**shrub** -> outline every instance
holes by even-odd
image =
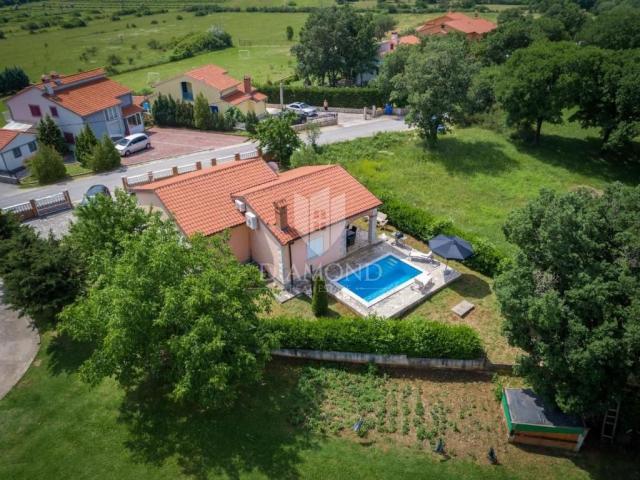
[[[387,192],[374,192],[384,202],[381,208],[388,216],[389,222],[402,231],[424,242],[439,234],[456,235],[470,242],[474,249],[474,255],[462,263],[481,273],[492,276],[498,273],[503,265],[508,259],[507,255],[486,239],[465,231],[454,226],[451,220],[437,217],[422,209],[410,205],[400,201]]]
[[[89,162],[90,157],[92,156],[94,147],[98,142],[93,132],[88,123],[85,125],[76,139],[75,150],[75,158],[81,165],[86,166]]]
[[[289,317],[264,318],[262,325],[268,332],[275,334],[279,341],[280,348],[288,348],[383,354],[405,354],[410,357],[462,359],[476,359],[484,355],[480,337],[471,327],[464,325],[452,325],[416,317],[400,320],[382,319],[373,317],[365,318],[354,317],[348,318],[321,318],[314,320]]]
[[[111,55],[108,55],[106,60],[108,64],[109,65],[114,66],[122,64],[122,60],[118,55],[114,54],[109,54]]]
[[[312,294],[312,301],[311,305],[313,313],[316,317],[320,317],[326,315],[328,311],[328,295],[326,289],[325,279],[321,276],[316,276],[313,281]]]
[[[292,41],[294,35],[294,31],[293,29],[290,25],[286,27],[286,37],[288,41]]]
[[[326,87],[314,86],[308,87],[293,85],[286,85],[284,88],[284,103],[286,104],[298,101],[303,101],[312,105],[320,106],[326,98],[330,106],[348,108],[361,108],[374,105],[381,106],[389,101],[379,89],[371,87]],[[278,101],[280,97],[279,85],[263,85],[257,88],[274,101]]]
[[[120,156],[111,139],[106,134],[99,143],[97,143],[94,147],[91,155],[88,160],[88,166],[95,172],[101,172],[111,170],[120,166],[121,162]]]
[[[38,152],[30,159],[27,162],[30,173],[35,177],[40,184],[48,184],[60,180],[66,176],[66,170],[62,156],[56,149],[49,145],[44,144],[40,144]]]
[[[246,114],[245,121],[245,128],[247,132],[252,134],[255,133],[257,124],[259,123],[259,119],[255,113],[251,111]]]
[[[29,78],[21,67],[14,66],[12,67],[5,67],[3,71],[0,74],[0,95],[4,95],[12,93],[21,89],[29,85]]]

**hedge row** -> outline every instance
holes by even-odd
[[[389,222],[402,231],[426,243],[437,234],[454,235],[458,236],[471,243],[474,249],[474,255],[463,262],[475,271],[491,276],[497,274],[508,260],[508,255],[498,248],[491,242],[477,235],[465,231],[454,226],[451,220],[437,217],[422,209],[410,205],[395,198],[389,192],[374,192],[383,203],[381,210],[387,214]]]
[[[381,354],[404,354],[410,357],[426,358],[471,359],[481,358],[483,354],[482,344],[478,335],[471,327],[464,325],[451,325],[415,317],[401,320],[388,320],[371,317],[367,318],[322,318],[314,320],[286,317],[275,317],[263,319],[263,326],[267,331],[276,335],[279,341],[280,348],[303,349]]]
[[[325,99],[327,100],[330,107],[355,108],[361,108],[374,105],[379,106],[383,106],[387,101],[378,89],[369,87],[328,87],[312,86],[308,87],[289,85],[284,85],[284,103],[287,104],[298,101],[303,101],[311,105],[318,106],[322,106]],[[270,103],[279,103],[280,99],[280,92],[279,85],[262,85],[257,88],[263,93],[267,95]]]

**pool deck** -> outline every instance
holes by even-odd
[[[390,242],[386,241],[358,250],[325,269],[324,273],[327,280],[327,291],[338,300],[362,316],[378,316],[384,318],[390,318],[397,317],[414,307],[461,276],[460,273],[450,268],[446,269],[445,264],[436,260],[429,261],[419,260],[413,260],[409,259],[410,248],[394,246]],[[419,270],[431,274],[433,281],[427,288],[421,289],[414,282],[377,302],[369,306],[351,296],[333,280],[337,280],[344,275],[337,276],[335,272],[352,272],[386,254],[393,254]]]

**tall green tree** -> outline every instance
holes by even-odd
[[[15,66],[11,67],[5,67],[3,71],[0,74],[0,95],[6,95],[21,90],[29,85],[29,78],[21,67]],[[0,38],[4,38],[1,34]]]
[[[640,12],[640,8],[619,7],[605,12],[599,15],[586,23],[579,35],[580,39],[588,44],[597,46],[608,49],[620,50],[640,48]]]
[[[359,13],[349,6],[322,8],[311,13],[300,31],[300,43],[291,48],[297,59],[297,70],[301,77],[307,80],[314,80],[323,85],[327,83],[331,86],[336,86],[339,79],[343,79],[348,83],[353,83],[359,74],[370,72],[375,68],[378,47],[376,42],[374,21],[372,15]]]
[[[0,213],[0,277],[3,283],[4,302],[21,313],[28,315],[37,321],[52,322],[63,307],[73,301],[81,286],[81,265],[71,251],[52,236],[42,238],[29,226],[19,224],[12,215]]]
[[[504,329],[509,342],[527,352],[518,362],[519,370],[538,392],[554,402],[565,412],[588,415],[601,413],[620,397],[630,375],[640,373],[640,187],[626,187],[616,184],[599,197],[588,191],[559,194],[546,190],[526,207],[512,213],[504,228],[506,238],[519,248],[516,258],[496,280],[496,292],[504,318]]]
[[[202,92],[199,92],[194,101],[194,127],[201,130],[212,130],[214,121],[213,114],[209,105],[208,101]]]
[[[70,225],[68,234],[64,238],[64,242],[73,252],[75,257],[82,261],[93,278],[107,271],[110,267],[112,261],[123,253],[123,242],[132,236],[136,236],[146,229],[156,224],[159,220],[158,214],[138,207],[136,197],[128,194],[123,190],[117,188],[113,198],[102,195],[98,195],[85,205],[78,206],[74,211],[74,220]]]
[[[301,145],[301,141],[297,134],[291,127],[293,119],[291,115],[286,114],[278,117],[274,116],[259,123],[256,127],[255,132],[251,137],[259,142],[259,147],[272,156],[274,160],[278,162],[281,168],[286,169],[290,167],[290,159],[294,151]]]
[[[38,150],[34,156],[27,160],[27,164],[30,174],[37,179],[38,183],[42,185],[55,182],[64,178],[67,174],[63,159],[60,153],[51,146],[46,144],[41,144]]]
[[[578,48],[575,44],[567,42],[537,42],[527,48],[517,50],[505,64],[496,83],[496,96],[507,114],[507,123],[514,125],[524,131],[534,126],[534,143],[539,144],[543,122],[558,123],[562,121],[563,108],[567,105],[567,80],[566,76],[567,58],[575,54]]]
[[[60,129],[50,116],[46,114],[45,118],[41,119],[37,127],[37,140],[40,145],[48,145],[55,149],[62,155],[66,154],[68,151],[68,147]]]
[[[85,125],[76,139],[75,148],[75,155],[76,159],[81,165],[86,166],[88,165],[94,148],[97,145],[98,141],[88,123]]]
[[[113,141],[105,134],[101,140],[94,146],[91,156],[88,159],[88,166],[95,172],[102,172],[118,168],[121,164],[121,158],[113,143]]]
[[[328,312],[328,296],[326,288],[325,279],[321,276],[316,276],[313,281],[312,290],[312,311],[316,317],[320,317],[325,316]]]
[[[467,93],[473,77],[478,67],[469,53],[465,39],[451,35],[444,37],[434,38],[425,44],[422,49],[413,50],[408,58],[404,74],[394,77],[394,89],[391,96],[392,101],[407,98],[408,112],[406,120],[409,124],[417,126],[421,135],[425,139],[428,146],[433,147],[437,144],[438,134],[461,119],[466,102]]]
[[[61,313],[62,329],[78,340],[91,342],[96,347],[81,369],[82,377],[94,384],[106,377],[114,377],[126,390],[150,384],[159,392],[165,392],[168,400],[210,409],[231,404],[243,386],[260,378],[263,366],[273,345],[272,340],[261,332],[259,316],[267,307],[270,296],[258,269],[238,262],[230,251],[225,239],[194,236],[187,243],[170,223],[162,223],[124,241],[123,254],[114,261],[112,266],[87,293]]]

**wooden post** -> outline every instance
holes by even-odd
[[[196,170],[200,170],[202,169],[202,165],[201,161],[197,161],[195,164],[196,166]]]
[[[124,190],[128,192],[129,190],[129,186],[127,177],[122,177],[122,182]]]
[[[263,152],[261,148],[257,148],[257,156],[261,158],[263,157]]]
[[[148,178],[148,182],[150,183],[153,182],[153,172],[149,171],[147,174]]]
[[[213,167],[217,165],[217,161],[216,158],[212,158],[211,161],[211,166]]]
[[[34,199],[29,200],[29,201],[31,208],[31,210],[33,217],[37,217],[38,216],[38,212],[36,203]]]
[[[240,161],[241,159],[240,154],[238,153],[236,153],[234,159],[235,157],[235,161]]]
[[[71,209],[72,207],[73,209],[73,204],[72,204],[68,190],[64,190],[63,193],[65,200]]]
[[[178,167],[177,166],[173,166],[172,169],[172,176],[177,176],[179,174],[178,169]]]

